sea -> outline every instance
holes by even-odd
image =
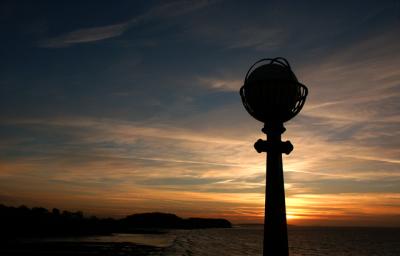
[[[113,255],[140,256],[144,255],[155,256],[256,256],[262,256],[263,229],[261,225],[244,225],[226,229],[170,230],[161,234],[116,234],[104,236],[96,236],[73,238],[51,238],[38,241],[29,241],[30,245],[22,244],[18,245],[18,251],[8,250],[4,255]],[[288,234],[290,256],[314,256],[318,255],[331,256],[400,256],[400,228],[332,227],[289,227]],[[31,245],[41,242],[41,247]],[[35,253],[28,253],[33,251],[28,248],[34,248]]]
[[[354,228],[298,227],[293,227],[288,229],[289,251],[291,256],[384,256],[400,256],[400,229],[376,228]],[[166,249],[164,255],[207,256],[262,256],[263,229],[261,225],[259,226],[240,226],[230,229],[211,229],[183,231],[176,232],[176,238],[171,246]]]

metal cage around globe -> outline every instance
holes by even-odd
[[[282,123],[287,121],[294,117],[300,111],[304,104],[308,92],[307,88],[303,84],[299,83],[289,64],[285,58],[275,58],[273,59],[263,59],[252,65],[246,75],[244,84],[240,90],[242,101],[247,111],[256,119],[264,123]],[[258,65],[264,63],[263,65]]]

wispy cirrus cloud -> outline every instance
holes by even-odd
[[[64,34],[56,37],[50,38],[40,42],[39,45],[40,47],[49,48],[59,48],[68,47],[74,44],[94,42],[103,40],[119,36],[123,34],[129,27],[129,22],[124,23],[113,25],[81,29]]]
[[[222,91],[238,91],[241,86],[243,85],[243,81],[238,79],[229,79],[210,77],[199,77],[198,80],[200,84],[209,88],[213,90]]]
[[[157,6],[152,8],[146,12],[131,19],[125,22],[117,24],[87,28],[83,28],[43,40],[39,42],[38,46],[45,48],[62,48],[71,46],[77,44],[95,42],[117,37],[122,35],[130,28],[144,22],[155,19],[164,19],[183,15],[200,9],[217,2],[218,1],[212,1],[204,0],[200,1],[180,0],[179,1],[165,2]]]

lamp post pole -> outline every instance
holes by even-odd
[[[259,140],[257,141],[254,146],[259,153],[266,152],[267,156],[266,185],[265,202],[264,231],[263,254],[265,256],[285,256],[289,255],[288,250],[287,224],[286,217],[285,195],[284,186],[284,181],[282,163],[282,153],[288,154],[293,150],[293,146],[289,141],[285,142],[281,142],[281,135],[285,130],[282,124],[274,124],[266,126],[261,130],[267,135],[267,141]]]

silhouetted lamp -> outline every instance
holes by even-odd
[[[303,106],[308,92],[307,87],[299,82],[286,59],[280,57],[271,59],[262,59],[253,64],[248,71],[245,78],[244,85],[240,88],[240,93],[243,104],[249,114],[259,121],[264,123],[264,128],[261,130],[268,136],[266,141],[260,139],[253,145],[258,153],[267,152],[267,163],[266,186],[264,230],[264,243],[263,256],[288,256],[288,247],[286,213],[283,172],[282,163],[282,153],[288,154],[293,150],[293,146],[289,141],[281,142],[281,135],[285,130],[283,123],[289,120],[299,113]]]

